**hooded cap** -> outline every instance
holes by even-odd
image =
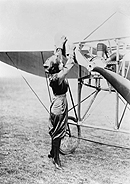
[[[57,56],[55,55],[52,56],[46,60],[46,61],[43,65],[45,69],[46,72],[50,74],[58,73],[59,71],[59,65],[60,61],[59,61]]]

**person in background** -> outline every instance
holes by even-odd
[[[61,140],[65,135],[66,133],[67,124],[68,116],[68,106],[67,101],[66,94],[68,90],[68,83],[66,77],[68,73],[74,65],[75,58],[75,54],[74,49],[75,51],[75,46],[72,44],[68,45],[67,50],[66,48],[66,44],[67,40],[66,36],[57,34],[55,38],[55,50],[54,55],[47,59],[45,63],[44,64],[45,72],[47,72],[49,76],[49,84],[52,89],[52,90],[54,97],[52,103],[50,107],[50,116],[49,121],[50,119],[49,133],[51,137],[52,142],[51,145],[51,150],[48,156],[50,158],[52,158],[54,164],[57,169],[62,169],[60,160],[59,155]]]

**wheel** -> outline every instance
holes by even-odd
[[[69,116],[68,119],[67,127],[67,131],[65,137],[61,140],[60,153],[64,155],[67,154],[73,153],[78,146],[80,141],[80,138],[79,140],[81,133],[80,127],[77,123],[76,119],[73,117]]]

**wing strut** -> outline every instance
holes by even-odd
[[[47,75],[44,69],[45,74],[46,82],[49,95],[50,102],[52,102],[51,95],[48,82],[47,77]],[[42,51],[41,54],[43,64],[44,64],[44,60],[43,53]]]

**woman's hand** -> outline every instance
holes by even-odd
[[[63,47],[67,40],[66,36],[60,33],[56,34],[56,35],[54,39],[56,50],[59,49],[63,49]]]
[[[66,44],[66,56],[74,56],[76,46],[72,43],[68,42]]]

